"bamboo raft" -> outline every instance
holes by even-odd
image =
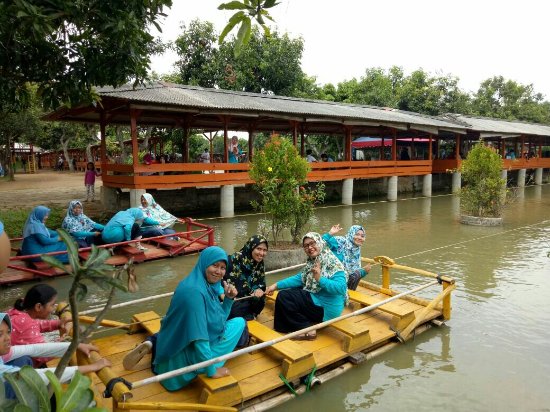
[[[92,362],[100,357],[110,358],[113,367],[106,368],[93,375],[93,387],[98,405],[113,411],[140,410],[262,411],[289,400],[305,391],[371,359],[435,325],[439,326],[451,317],[451,293],[455,288],[454,279],[423,270],[397,264],[392,259],[382,256],[372,259],[362,258],[363,262],[382,266],[382,285],[361,281],[357,291],[349,291],[350,303],[340,317],[284,336],[273,330],[274,296],[268,297],[265,308],[256,320],[249,321],[248,326],[253,345],[201,364],[185,368],[179,372],[184,373],[227,358],[226,366],[231,372],[230,376],[212,380],[201,374],[188,386],[179,391],[167,392],[149,368],[150,355],[146,355],[143,366],[131,371],[125,370],[122,364],[123,357],[149,335],[159,331],[161,316],[154,312],[136,313],[128,324],[104,320],[102,325],[116,328],[116,334],[92,341],[100,348],[100,354],[94,352],[90,359],[79,359],[79,362]],[[409,291],[399,292],[390,288],[390,274],[392,270],[427,278],[429,282]],[[313,329],[317,330],[317,339],[310,341],[294,341],[289,338]],[[432,299],[416,297],[412,294],[436,286],[439,290]],[[107,385],[112,387],[112,399],[106,399],[101,396]],[[92,322],[94,318],[86,315],[80,318],[85,322]],[[131,384],[127,385],[115,378],[122,378]],[[170,292],[161,297],[169,297]]]
[[[107,264],[118,266],[125,265],[131,259],[136,263],[176,256],[195,253],[215,244],[214,239],[214,228],[196,221],[191,218],[183,218],[185,229],[174,234],[160,236],[143,239],[140,241],[148,250],[142,250],[134,247],[134,241],[121,242],[97,246],[101,248],[105,248],[111,251],[112,256],[106,260]],[[26,256],[12,256],[6,270],[0,274],[0,286],[29,281],[34,281],[64,275],[67,273],[57,268],[52,267],[43,261],[33,262],[32,258],[40,257],[40,255],[28,255]],[[91,248],[80,248],[78,253],[83,261],[89,256]],[[59,255],[67,252],[53,252],[46,255]],[[18,247],[12,247],[12,252],[18,252]],[[175,235],[180,240],[172,240]],[[22,239],[14,239],[15,242]]]

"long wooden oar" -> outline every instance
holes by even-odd
[[[338,321],[363,314],[373,310],[385,304],[410,294],[415,293],[426,288],[439,284],[437,280],[431,282],[408,291],[396,295],[372,305],[363,308],[358,310],[327,321],[290,333],[274,339],[251,346],[205,361],[172,371],[157,375],[132,383],[132,388],[136,388],[184,374],[198,370],[219,362],[225,361],[241,355],[259,350],[312,331],[323,328]]]

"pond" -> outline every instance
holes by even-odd
[[[550,185],[521,188],[513,205],[505,213],[502,227],[474,227],[458,224],[459,199],[451,194],[428,198],[403,198],[396,202],[374,201],[345,206],[335,205],[317,209],[311,228],[324,233],[336,222],[347,228],[353,224],[363,224],[368,232],[362,255],[370,257],[381,255],[392,257],[399,263],[454,277],[458,283],[452,299],[452,318],[446,326],[431,329],[421,335],[276,409],[281,411],[326,410],[380,411],[395,410],[431,411],[445,408],[450,411],[470,410],[537,411],[550,410],[550,393],[546,379],[550,374],[550,315]],[[170,292],[195,264],[196,255],[140,264],[136,268],[141,291],[134,295],[118,294],[117,302]],[[260,216],[252,214],[228,219],[213,218],[200,220],[215,226],[217,243],[231,252],[242,245],[247,237],[255,233]],[[29,288],[31,283],[2,289],[0,307],[5,308]],[[392,277],[392,287],[404,291],[419,284],[419,278]],[[139,311],[153,310],[164,314],[169,302],[167,298],[140,304]],[[58,278],[48,281],[64,296],[68,290],[70,278]],[[92,307],[103,302],[103,294],[93,289],[84,307]],[[127,321],[134,310],[125,307],[109,318]],[[376,267],[368,277],[374,282],[380,282],[380,270]],[[286,275],[282,274],[268,278],[268,284]]]

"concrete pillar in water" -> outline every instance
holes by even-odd
[[[342,193],[342,204],[347,205],[352,205],[353,203],[353,182],[354,184],[353,178],[349,178],[351,179],[345,179],[343,180]]]
[[[391,201],[395,201],[397,200],[398,188],[398,177],[396,176],[390,176],[388,180],[388,187],[387,200]]]
[[[141,205],[141,196],[146,193],[146,189],[130,189],[130,207],[134,208],[136,207],[140,207]]]
[[[459,172],[453,172],[452,177],[452,193],[458,193],[461,187],[461,173]]]
[[[507,181],[507,176],[508,172],[505,168],[504,170],[501,170],[501,178],[505,180],[505,186]]]
[[[543,172],[543,168],[537,168],[535,171],[535,184],[538,185],[542,185]]]
[[[340,207],[341,216],[339,224],[344,228],[344,232],[345,232],[354,224],[353,213],[353,208],[351,207]],[[362,224],[365,220],[361,217],[357,224]],[[339,233],[338,235],[344,235],[343,233]]]
[[[423,180],[422,195],[426,197],[431,197],[432,193],[432,174],[428,174],[423,176]]]
[[[230,217],[234,216],[234,185],[225,185],[221,187],[221,202],[220,209],[222,217]]]
[[[518,169],[517,186],[520,187],[525,187],[526,173],[526,169],[520,169],[519,171]]]

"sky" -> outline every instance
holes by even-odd
[[[308,75],[316,77],[318,84],[331,83],[335,85],[342,81],[363,76],[367,68],[380,67],[386,70],[395,65],[403,68],[406,74],[420,68],[434,75],[452,75],[459,78],[459,87],[466,92],[475,92],[482,81],[498,75],[525,85],[533,84],[535,92],[541,93],[550,101],[550,56],[548,52],[548,18],[550,14],[550,2],[543,0],[475,0],[407,0],[342,0],[338,1],[318,0],[281,0],[279,5],[270,10],[275,21],[270,26],[293,37],[302,37],[305,43],[301,69]],[[222,0],[173,0],[173,8],[164,10],[167,15],[161,22],[163,34],[152,32],[166,40],[174,40],[182,33],[181,26],[197,18],[213,22],[220,33],[233,12],[216,10]],[[170,73],[177,58],[174,52],[152,58],[151,68],[159,74]]]

